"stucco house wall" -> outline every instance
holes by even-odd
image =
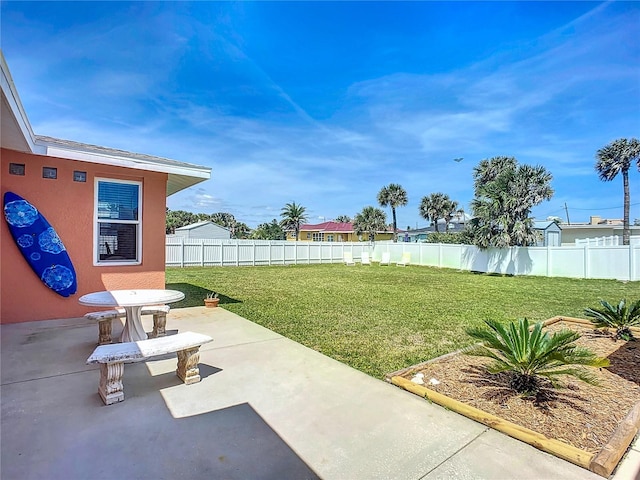
[[[7,323],[80,316],[91,309],[78,304],[79,296],[94,291],[133,288],[165,288],[165,261],[164,232],[167,173],[151,172],[37,155],[1,149],[1,193],[12,191],[30,201],[47,219],[58,233],[74,265],[78,281],[78,290],[76,294],[66,298],[60,296],[45,286],[23,258],[14,242],[4,219],[0,223],[0,250],[1,254],[0,273],[0,322]],[[138,265],[106,265],[94,266],[93,231],[95,177],[140,181],[142,185],[142,262]],[[11,162],[25,164],[25,176],[9,175],[9,166]],[[42,179],[42,170],[44,166],[57,168],[57,179]],[[87,182],[73,182],[73,170],[87,171]]]
[[[354,230],[352,222],[337,222],[329,221],[319,224],[302,224],[300,230],[298,240],[303,241],[352,242],[369,241],[368,234],[357,235]],[[375,241],[389,240],[393,238],[392,232],[377,232],[375,235]],[[287,240],[296,241],[295,232],[291,231],[287,233]]]
[[[38,135],[34,134],[3,55],[0,49],[0,194],[10,191],[24,198],[37,208],[55,229],[72,261],[77,275],[77,292],[68,297],[62,297],[44,285],[25,260],[14,242],[5,219],[0,220],[0,324],[82,316],[92,308],[78,305],[79,296],[94,291],[140,288],[165,288],[165,219],[166,197],[210,178],[211,168],[168,159]],[[105,179],[104,188],[113,192],[115,202],[102,200],[96,209],[96,178]],[[126,210],[126,198],[120,203],[117,183],[133,185],[132,190],[139,194],[134,201],[129,197],[129,205],[137,205]],[[114,227],[110,223],[122,225],[136,219],[132,212],[141,208],[134,229]],[[116,233],[112,245],[119,251],[110,253],[106,241],[102,252],[97,244],[112,237]],[[43,178],[43,167],[57,168],[57,178]],[[74,171],[86,172],[86,181],[74,181]],[[96,224],[97,211],[104,215],[104,211],[117,216],[102,216],[100,230]],[[24,175],[10,169],[11,163],[24,167]],[[103,193],[103,198],[109,198],[109,193]]]
[[[619,225],[613,225],[599,224],[597,225],[562,225],[562,245],[567,246],[574,246],[577,239],[593,239],[603,237],[619,236],[619,244],[622,245],[623,227]],[[640,227],[634,226],[630,226],[630,236],[640,236]]]

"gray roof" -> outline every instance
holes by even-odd
[[[124,150],[100,146],[46,136],[39,135],[35,135],[35,139],[50,145],[58,145],[62,147],[70,148],[76,150],[86,151],[88,153],[94,153],[112,156],[116,156],[139,160],[142,162],[186,168],[204,169],[209,168],[198,165],[174,160],[150,155],[126,151]]]
[[[230,231],[231,230],[227,228],[209,220],[205,220],[184,226],[176,228],[175,231],[182,230],[190,230],[207,224],[211,224],[225,230]]]
[[[540,230],[545,230],[550,226],[554,224],[556,222],[550,221],[534,221],[534,228]],[[555,224],[559,227],[558,228],[562,229],[562,226],[558,224]]]

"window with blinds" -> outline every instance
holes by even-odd
[[[141,264],[141,217],[142,187],[140,182],[97,178],[96,186],[95,216],[96,220],[95,241],[95,252],[96,264],[112,264],[116,263]]]

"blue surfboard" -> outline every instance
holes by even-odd
[[[20,196],[12,192],[5,192],[4,197],[4,215],[12,236],[21,253],[32,269],[46,286],[61,296],[67,297],[77,292],[77,280],[75,270],[65,247],[55,230],[41,213],[30,203]]]

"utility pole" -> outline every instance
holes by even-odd
[[[570,225],[570,223],[569,214],[568,209],[566,201],[564,205],[565,207],[566,216],[567,220],[567,224]]]

